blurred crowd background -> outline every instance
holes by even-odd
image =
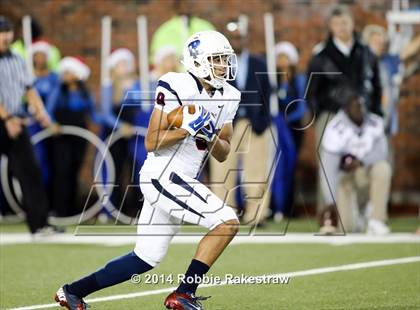
[[[365,96],[366,111],[379,116],[385,123],[384,138],[388,144],[385,157],[386,167],[379,168],[382,187],[390,187],[390,194],[381,192],[385,209],[374,216],[386,221],[386,214],[409,214],[417,217],[420,203],[420,172],[419,29],[419,1],[344,0],[300,1],[274,0],[214,0],[66,1],[39,1],[2,0],[0,6],[0,15],[8,19],[15,33],[10,49],[24,59],[31,59],[27,69],[28,78],[33,71],[34,86],[41,98],[52,121],[47,127],[51,137],[35,145],[36,158],[41,170],[49,214],[59,218],[70,218],[98,200],[97,194],[92,194],[92,186],[98,178],[95,172],[98,150],[86,137],[87,130],[107,144],[115,166],[115,186],[110,202],[129,219],[136,216],[141,206],[141,195],[136,185],[138,171],[146,155],[143,145],[142,128],[146,127],[152,107],[137,91],[153,89],[159,77],[168,71],[183,71],[179,62],[184,40],[195,31],[215,29],[227,35],[239,57],[239,69],[248,68],[246,73],[238,72],[236,86],[242,90],[258,90],[261,98],[248,98],[244,100],[259,100],[265,108],[256,112],[239,109],[237,127],[251,125],[252,131],[250,138],[256,147],[253,154],[229,162],[257,175],[274,161],[281,148],[283,153],[276,165],[270,189],[261,189],[270,195],[256,221],[263,225],[266,217],[275,221],[309,214],[319,216],[321,226],[337,226],[331,199],[323,197],[322,176],[319,172],[322,153],[317,151],[327,125],[339,110],[357,116],[350,105],[356,97]],[[17,184],[10,163],[6,178],[2,178],[1,212],[4,217],[19,213],[10,203],[4,188],[5,181],[15,201],[25,210],[25,193]],[[359,89],[343,89],[346,83],[336,77],[316,77],[308,88],[308,78],[312,72],[338,71],[328,66],[330,60],[339,62],[343,59],[343,68],[352,85],[361,85]],[[136,21],[139,15],[146,16],[148,59],[147,79],[143,79],[139,64],[139,51],[146,39],[139,34]],[[104,54],[104,15],[112,20],[109,54]],[[276,72],[287,73],[252,81],[255,72],[270,72],[270,55],[274,55]],[[340,169],[349,174],[357,169],[354,157],[344,153]],[[270,13],[273,19],[274,45],[267,45],[267,26],[264,22],[264,13]],[[216,167],[211,164],[202,177],[204,182],[210,182],[228,167]],[[29,15],[32,41],[29,52],[25,42],[22,20]],[[30,136],[42,137],[43,125],[29,120],[26,129]],[[63,133],[63,126],[74,126],[85,129],[81,134],[85,139]],[[251,210],[251,206],[242,199],[247,189],[231,197],[233,203]],[[386,15],[392,12],[409,13],[410,23],[404,15],[392,24]],[[255,213],[244,212],[244,220],[251,223]],[[278,150],[270,150],[270,139],[278,142]],[[103,168],[99,178],[105,179],[111,171]],[[345,41],[346,32],[350,34],[350,45],[336,43]],[[333,91],[339,91],[337,107],[332,95]],[[357,231],[357,225],[348,224],[347,230]],[[2,170],[7,169],[5,155],[2,159]],[[98,206],[107,205],[110,201],[101,201]],[[366,80],[371,83],[365,94]],[[236,183],[240,176],[236,176],[230,188]],[[379,153],[378,149],[372,148],[371,153]],[[105,209],[108,215],[116,210]]]

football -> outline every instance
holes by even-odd
[[[171,128],[179,128],[182,126],[183,116],[183,110],[184,106],[180,106],[169,113],[167,117],[168,122]],[[191,114],[195,113],[195,105],[188,105],[188,112]]]

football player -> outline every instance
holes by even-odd
[[[387,210],[392,173],[391,167],[388,161],[388,149],[383,120],[378,116],[367,111],[364,100],[359,93],[350,87],[345,87],[340,90],[340,97],[343,103],[343,107],[326,126],[321,145],[321,160],[324,172],[321,177],[322,190],[327,203],[322,220],[321,232],[328,233],[333,233],[337,229],[338,220],[334,205],[335,201],[340,216],[343,232],[356,232],[365,229],[365,220],[367,220],[366,233],[377,235],[389,234],[390,230],[386,224]],[[359,213],[359,204],[364,213],[365,217],[354,216]]]
[[[60,305],[72,310],[84,310],[87,306],[83,299],[87,295],[104,288],[129,280],[133,275],[145,273],[155,267],[163,260],[171,240],[179,230],[183,221],[206,227],[210,231],[201,239],[195,254],[178,288],[165,299],[164,304],[168,309],[202,309],[201,301],[205,297],[195,297],[196,290],[201,280],[237,233],[239,223],[236,213],[205,186],[196,179],[208,154],[223,162],[230,151],[230,141],[233,129],[232,124],[240,99],[240,92],[226,81],[235,79],[237,67],[236,56],[229,42],[224,35],[216,31],[204,31],[195,34],[186,42],[183,53],[183,63],[188,73],[167,73],[160,78],[156,90],[155,106],[151,116],[145,141],[148,156],[140,172],[140,186],[145,198],[138,225],[138,239],[134,251],[113,260],[97,271],[81,279],[60,288],[56,294],[55,299]],[[182,125],[175,129],[168,121],[168,113],[182,106]],[[195,105],[195,111],[190,114],[188,105]]]

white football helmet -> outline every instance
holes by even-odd
[[[183,58],[182,62],[188,71],[195,76],[204,80],[204,81],[217,89],[221,88],[226,81],[230,81],[235,79],[237,71],[237,59],[235,53],[226,37],[218,31],[202,31],[196,33],[189,38],[185,44],[183,52]]]

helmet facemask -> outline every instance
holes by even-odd
[[[230,81],[235,80],[237,72],[237,56],[232,52],[228,53],[212,54],[207,57],[207,61],[210,69],[210,73],[209,77],[204,80],[211,85],[216,88],[221,88],[226,81]]]

